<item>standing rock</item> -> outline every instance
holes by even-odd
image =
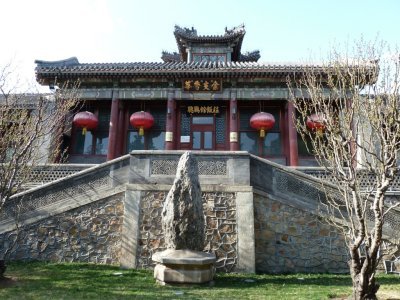
[[[201,190],[198,175],[198,168],[197,161],[191,152],[185,152],[181,157],[179,161],[175,180],[167,196],[163,207],[162,216],[162,225],[165,235],[165,244],[168,249],[173,249],[177,250],[186,249],[202,251],[204,247],[205,235],[205,224],[201,194]]]
[[[163,207],[162,216],[162,226],[164,231],[166,250],[153,254],[152,259],[156,264],[154,271],[154,277],[160,284],[173,283],[204,283],[212,280],[215,273],[215,265],[216,259],[215,254],[202,252],[204,248],[205,236],[205,224],[200,186],[198,176],[198,170],[197,161],[190,152],[185,152],[181,157],[178,166],[175,180],[167,196]]]

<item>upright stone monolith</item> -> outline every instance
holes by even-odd
[[[185,152],[181,157],[179,161],[175,179],[173,185],[168,194],[165,201],[162,213],[162,225],[165,236],[165,244],[168,249],[174,249],[178,250],[185,249],[200,251],[204,249],[205,232],[203,207],[201,195],[201,190],[198,175],[198,168],[197,161],[190,152]]]
[[[163,284],[168,283],[204,283],[212,280],[215,272],[215,264],[216,258],[214,254],[202,252],[204,248],[205,238],[205,225],[200,185],[198,175],[198,170],[197,161],[191,152],[185,152],[181,157],[179,162],[175,179],[173,184],[165,200],[162,215],[162,225],[165,236],[165,243],[167,250],[156,253],[151,258],[157,263],[154,270],[154,276],[158,282]]]

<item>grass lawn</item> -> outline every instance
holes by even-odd
[[[351,281],[349,275],[307,274],[279,275],[224,274],[218,273],[212,286],[207,285],[186,287],[180,286],[161,286],[155,283],[151,271],[143,270],[122,270],[116,266],[85,264],[56,264],[39,262],[23,263],[10,263],[6,272],[7,280],[0,280],[0,299],[140,299],[263,299],[341,299],[351,294]],[[382,285],[378,295],[380,299],[400,299],[400,275],[379,275],[378,280]]]

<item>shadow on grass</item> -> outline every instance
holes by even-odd
[[[339,286],[351,286],[352,284],[350,275],[342,274],[320,274],[316,273],[312,274],[260,274],[255,275],[251,274],[221,273],[217,273],[216,277],[220,285],[228,287],[234,282],[239,284],[248,285],[252,283],[263,284],[291,284],[296,285],[300,284],[307,285],[320,285],[324,286],[328,285]],[[378,274],[376,277],[378,282],[382,285],[400,284],[400,276],[383,274]]]

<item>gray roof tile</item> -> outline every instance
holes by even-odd
[[[313,68],[314,71],[323,71],[322,67],[318,65],[282,64],[275,64],[252,62],[193,62],[189,63],[183,62],[143,62],[121,63],[79,63],[77,59],[73,59],[53,62],[35,61],[37,65],[36,70],[37,79],[52,78],[72,78],[95,77],[148,77],[157,76],[174,77],[217,76],[222,74],[226,77],[253,76],[270,77],[284,77],[290,74],[297,73],[301,73],[308,68]]]

